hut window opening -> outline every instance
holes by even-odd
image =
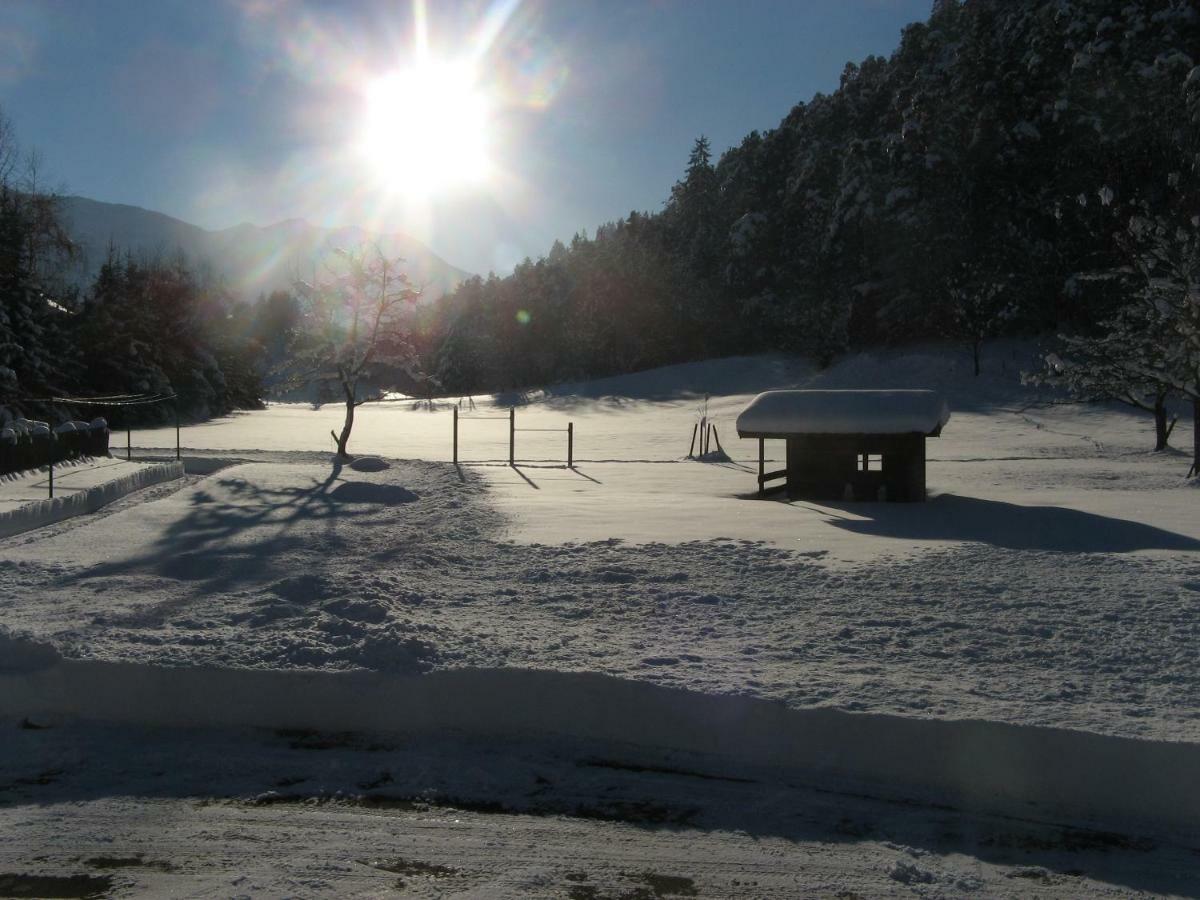
[[[875,454],[861,454],[860,459],[860,471],[869,472],[882,472],[882,456]]]

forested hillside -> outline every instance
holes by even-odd
[[[926,22],[908,26],[894,55],[846,65],[838,90],[796,105],[773,130],[752,133],[715,161],[706,139],[699,138],[663,209],[651,214],[635,212],[518,266],[510,277],[469,280],[444,300],[427,338],[432,367],[449,391],[503,387],[611,373],[725,353],[778,349],[804,351],[827,361],[848,348],[917,338],[958,340],[969,348],[995,334],[1094,330],[1125,301],[1128,284],[1110,275],[1132,267],[1138,249],[1128,237],[1131,219],[1149,215],[1194,232],[1200,110],[1200,15],[1190,0],[939,0]]]
[[[19,415],[55,420],[110,412],[79,405],[48,402],[53,398],[137,393],[176,394],[184,417],[206,417],[235,408],[261,406],[264,350],[278,327],[279,298],[254,306],[234,297],[219,284],[192,271],[181,261],[139,262],[113,248],[92,282],[81,288],[72,282],[72,264],[78,251],[65,228],[58,198],[42,190],[35,158],[21,153],[8,122],[0,115],[0,423]],[[171,416],[171,407],[162,405],[128,411],[140,421]]]

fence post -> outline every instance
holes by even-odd
[[[131,429],[129,425],[127,425],[127,461],[131,461]]]
[[[509,459],[509,466],[515,466],[515,407],[511,407],[510,409]]]
[[[173,407],[176,436],[176,461],[180,460],[181,456],[180,447],[180,428],[178,408],[178,403],[177,398],[173,400]]]
[[[452,408],[453,418],[453,464],[458,465],[458,406]]]
[[[55,445],[57,436],[52,427],[49,433],[47,442],[49,462],[49,498],[53,500],[54,494],[54,467]],[[53,401],[51,407],[53,410]]]
[[[569,422],[567,427],[568,445],[568,458],[567,462],[568,468],[573,468],[573,422]]]
[[[694,458],[695,443],[699,425],[698,423],[694,423],[692,436],[687,457],[689,459]]]

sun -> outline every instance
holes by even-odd
[[[366,164],[382,186],[392,193],[423,197],[483,182],[489,175],[488,140],[489,103],[470,67],[446,63],[426,62],[415,68],[390,73],[369,82],[364,89],[364,108],[359,148]]]

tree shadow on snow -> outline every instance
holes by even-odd
[[[910,504],[867,503],[822,505],[865,518],[829,518],[829,523],[844,530],[864,535],[919,541],[949,540],[978,542],[1009,549],[1085,553],[1123,553],[1141,550],[1200,551],[1200,540],[1149,525],[1062,507],[1046,506],[1025,506],[999,501],[945,494],[930,497],[926,503]]]
[[[342,465],[334,464],[325,479],[295,486],[269,487],[241,478],[225,478],[216,482],[224,498],[204,490],[195,491],[188,514],[170,523],[145,554],[104,564],[88,570],[83,577],[94,578],[122,575],[140,571],[175,580],[202,583],[208,591],[227,591],[252,583],[261,583],[292,573],[294,566],[287,556],[293,551],[318,550],[325,555],[346,547],[347,541],[336,526],[353,520],[355,527],[379,523],[379,508],[415,502],[418,495],[396,484],[341,480]]]

